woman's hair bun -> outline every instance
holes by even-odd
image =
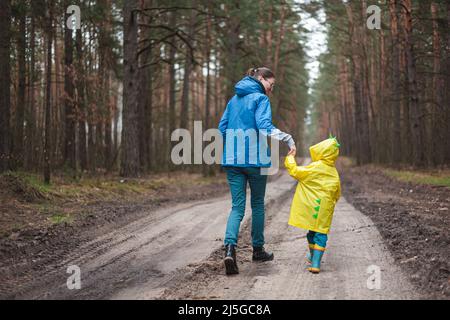
[[[246,76],[254,77],[255,78],[259,76],[262,76],[266,78],[275,78],[275,76],[271,70],[269,68],[265,67],[260,67],[256,68],[251,68],[246,72]]]
[[[258,68],[250,68],[246,73],[247,76],[254,77],[256,75]]]

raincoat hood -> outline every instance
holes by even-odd
[[[235,92],[237,96],[242,97],[254,93],[260,93],[265,94],[265,90],[261,82],[258,81],[258,80],[248,76],[244,78],[236,84],[235,88]]]
[[[315,162],[321,160],[327,165],[334,166],[336,160],[339,154],[339,149],[340,145],[336,138],[330,138],[323,141],[311,147],[310,148],[310,152],[312,161]]]

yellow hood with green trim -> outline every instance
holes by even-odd
[[[335,162],[339,155],[339,149],[340,145],[335,138],[330,138],[323,141],[311,147],[310,148],[310,152],[312,161],[315,162],[320,160],[329,165],[334,165]]]

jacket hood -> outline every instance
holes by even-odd
[[[235,89],[235,93],[240,97],[241,97],[254,93],[260,93],[265,94],[265,90],[261,82],[256,79],[255,79],[251,77],[247,76],[244,78],[236,84]]]
[[[310,148],[310,152],[312,161],[315,162],[321,160],[325,163],[329,165],[333,166],[336,160],[339,155],[339,149],[340,145],[336,138],[330,138],[323,141],[311,147]]]

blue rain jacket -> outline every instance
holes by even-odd
[[[219,124],[219,129],[222,133],[224,144],[222,166],[252,167],[271,167],[270,154],[267,139],[268,136],[286,143],[291,147],[296,144],[290,135],[280,131],[272,123],[271,105],[269,99],[261,82],[254,78],[247,76],[237,83],[235,87],[235,96],[229,101]]]

